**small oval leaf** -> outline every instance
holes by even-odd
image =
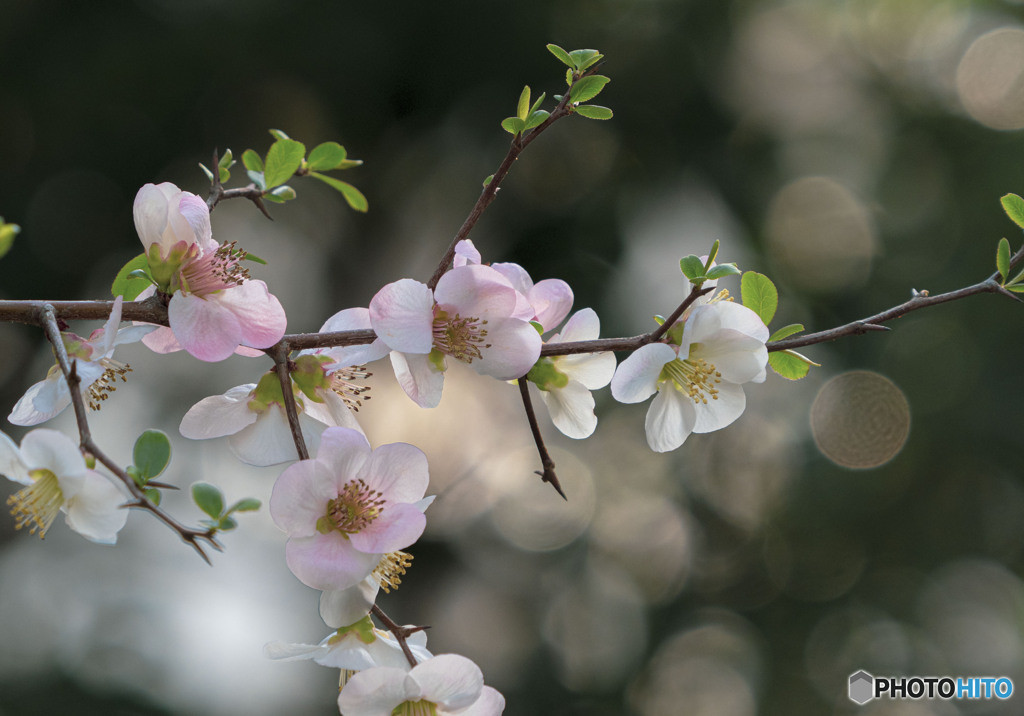
[[[1011,220],[1019,226],[1024,228],[1024,200],[1018,195],[1010,193],[1001,197],[1001,203],[1005,211]]]
[[[305,147],[302,143],[289,139],[279,139],[271,147],[267,154],[264,175],[267,188],[272,188],[287,182],[290,178],[301,165],[305,154]]]
[[[246,149],[242,156],[242,162],[246,169],[253,172],[264,172],[264,164],[262,159],[258,153],[251,149]]]
[[[133,457],[134,465],[146,479],[151,479],[162,473],[169,463],[171,455],[171,444],[166,434],[158,430],[147,430],[141,434],[134,444]]]
[[[327,171],[337,169],[347,159],[347,152],[343,146],[335,142],[325,142],[316,146],[310,153],[308,159],[308,169],[318,171]]]
[[[604,87],[610,80],[608,77],[599,75],[591,75],[580,79],[572,85],[569,94],[571,101],[581,103],[586,102],[595,97],[602,91]]]
[[[741,294],[743,306],[752,309],[767,326],[775,314],[778,304],[778,292],[772,281],[765,275],[753,271],[749,271],[743,274],[741,281]]]
[[[217,487],[209,483],[203,482],[197,482],[192,485],[192,496],[195,503],[204,513],[215,519],[219,519],[223,511],[224,506],[222,493]]]
[[[608,120],[612,118],[613,114],[612,110],[606,107],[594,105],[582,105],[575,108],[574,113],[575,113],[587,118],[599,120]]]
[[[570,68],[575,68],[575,65],[569,55],[569,53],[559,46],[554,44],[549,44],[545,46],[554,56]]]
[[[364,195],[355,187],[350,184],[316,172],[310,172],[309,176],[311,176],[327,184],[342,194],[351,208],[357,211],[364,212],[368,211],[368,202]]]
[[[1005,237],[999,241],[997,249],[996,265],[1004,285],[1009,275],[1011,251],[1009,242]]]
[[[148,275],[142,279],[135,272],[139,271],[148,272],[148,260],[146,254],[142,253],[127,262],[118,272],[111,286],[112,296],[123,296],[125,301],[132,301],[146,288],[153,284]]]

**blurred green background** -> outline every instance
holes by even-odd
[[[604,336],[637,334],[678,304],[686,289],[676,261],[722,240],[722,258],[771,275],[782,293],[776,326],[798,321],[817,331],[905,301],[912,288],[936,293],[973,283],[992,273],[998,238],[1021,239],[998,205],[1001,195],[1024,188],[1024,9],[1018,1],[916,0],[555,0],[364,3],[254,0],[5,0],[0,15],[0,215],[24,228],[12,252],[0,262],[0,298],[106,298],[116,268],[140,250],[130,214],[135,191],[146,182],[171,181],[202,195],[206,181],[197,166],[218,149],[267,151],[273,126],[308,144],[337,140],[366,165],[345,174],[371,201],[368,215],[355,215],[333,191],[310,180],[292,183],[300,197],[266,220],[242,201],[220,205],[213,216],[214,233],[272,261],[257,271],[283,301],[292,332],[314,330],[337,309],[366,304],[380,286],[403,276],[426,278],[508,146],[499,121],[513,113],[521,88],[560,94],[563,70],[544,44],[600,49],[611,81],[597,102],[615,110],[612,122],[566,119],[528,148],[473,236],[486,261],[518,261],[537,279],[560,276],[602,317]],[[1020,695],[1007,702],[878,702],[858,708],[845,697],[849,673],[1008,676],[1024,689],[1024,486],[1020,469],[1022,309],[1004,298],[984,295],[902,318],[892,331],[806,349],[823,367],[798,384],[775,377],[747,388],[748,410],[735,425],[662,456],[649,452],[642,433],[646,405],[618,406],[602,391],[597,434],[585,442],[568,441],[541,419],[570,500],[566,505],[536,479],[537,459],[515,388],[454,370],[439,409],[421,412],[394,385],[386,361],[375,366],[373,401],[359,414],[372,443],[409,441],[428,451],[435,502],[405,585],[380,603],[398,621],[431,625],[430,648],[466,654],[508,698],[507,715],[1021,714]],[[0,519],[0,714],[326,714],[334,712],[335,673],[313,664],[270,664],[260,652],[267,640],[316,642],[327,633],[316,613],[316,596],[283,567],[283,537],[263,513],[245,520],[209,570],[153,519],[133,514],[116,548],[96,547],[56,524],[43,543]],[[135,372],[93,421],[100,442],[127,462],[137,432],[154,426],[170,433],[176,449],[168,480],[218,482],[230,498],[267,497],[278,468],[244,469],[220,441],[190,444],[176,433],[181,414],[198,399],[258,378],[270,361],[238,358],[214,366],[129,345],[123,352]],[[9,405],[53,363],[38,330],[0,325],[0,399]],[[855,382],[847,393],[818,392],[840,374]],[[194,507],[170,500],[183,519],[200,519]],[[48,426],[73,431],[67,414]]]

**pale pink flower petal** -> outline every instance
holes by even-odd
[[[407,395],[421,407],[428,408],[436,407],[439,403],[442,395],[444,382],[444,373],[424,354],[408,354],[392,351],[390,356],[396,379]]]
[[[481,264],[481,255],[471,240],[465,239],[457,243],[455,249],[455,254],[453,260],[453,266],[457,267],[469,264]]]
[[[118,531],[126,525],[128,511],[120,506],[125,500],[121,491],[99,473],[91,470],[87,470],[80,474],[64,476],[60,481],[65,500],[66,522],[70,528],[94,542],[101,544],[116,544]]]
[[[329,626],[336,629],[353,624],[367,615],[374,604],[380,588],[379,584],[371,575],[354,586],[341,590],[326,590],[321,593],[319,605],[319,611],[322,619]]]
[[[432,325],[434,301],[432,291],[424,284],[411,279],[402,279],[385,286],[373,297],[368,308],[372,326],[378,336],[393,350],[409,353],[429,353],[433,343]]]
[[[510,316],[515,308],[517,293],[507,279],[491,267],[482,265],[468,265],[450,270],[441,277],[434,292],[434,299],[441,309],[460,314],[463,318],[470,317],[486,319]]]
[[[364,365],[384,357],[390,350],[383,340],[378,338],[369,344],[334,347],[318,351],[323,355],[328,355],[334,361],[333,365],[342,367]],[[372,328],[369,311],[367,308],[356,307],[342,310],[329,318],[320,329],[320,333],[367,329]]]
[[[422,535],[426,525],[425,515],[411,503],[390,504],[373,522],[359,532],[349,535],[352,546],[360,552],[380,554],[386,554],[400,550],[410,546]]]
[[[327,479],[333,491],[332,498],[351,480],[365,473],[365,467],[373,452],[366,438],[363,434],[348,430],[335,430],[327,431],[322,438],[321,445],[315,456],[316,461],[323,465]]]
[[[503,380],[511,380],[525,375],[539,358],[542,345],[541,337],[531,324],[514,318],[493,320],[488,325],[487,341],[491,344],[489,348],[483,349],[481,358],[474,361],[472,365],[479,373]]]
[[[275,523],[291,536],[306,537],[317,535],[317,522],[324,516],[326,504],[338,495],[335,476],[327,465],[318,460],[300,460],[284,470],[275,482],[270,499],[270,507]]]
[[[389,502],[413,502],[422,498],[429,484],[429,474],[426,456],[418,447],[404,443],[385,444],[374,450],[362,470],[367,476],[367,483],[370,488],[381,492],[383,497]]]
[[[286,543],[286,561],[289,568],[298,579],[308,586],[318,589],[340,590],[356,584],[364,579],[379,564],[380,554],[368,554],[355,550],[339,532],[332,532],[326,535],[292,538]]]
[[[574,300],[573,292],[567,283],[560,279],[545,279],[535,284],[528,292],[527,297],[536,312],[536,321],[541,324],[546,331],[551,330],[558,326],[571,310]]]

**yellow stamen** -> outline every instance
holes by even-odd
[[[677,358],[664,365],[660,379],[673,381],[676,387],[698,404],[708,404],[707,395],[713,400],[718,400],[718,391],[714,386],[721,383],[721,373],[717,371],[715,366],[700,358],[681,359]]]
[[[411,566],[413,556],[403,551],[396,551],[384,555],[371,575],[386,593],[390,593],[391,589],[397,589],[401,582],[401,576],[406,574],[406,570]]]
[[[7,503],[11,508],[11,513],[15,518],[15,528],[20,529],[30,523],[30,534],[39,533],[40,538],[44,538],[46,532],[58,514],[64,502],[64,497],[56,475],[48,469],[37,469],[30,472],[33,483],[23,488],[7,499]]]
[[[98,362],[107,369],[100,377],[89,386],[88,393],[88,406],[92,411],[97,411],[101,408],[101,404],[116,390],[116,381],[119,376],[122,382],[127,382],[126,374],[132,371],[130,365],[108,358],[103,358]]]

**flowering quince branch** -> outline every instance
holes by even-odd
[[[529,382],[524,378],[519,378],[517,382],[530,426],[542,463],[543,471],[534,471],[541,477],[542,481],[550,484],[565,501],[569,500],[561,486],[555,471],[555,464],[548,452],[542,437],[529,392]]]
[[[408,643],[408,637],[415,633],[428,629],[428,626],[405,627],[398,624],[391,619],[378,605],[374,604],[370,612],[379,619],[386,629],[392,633],[398,642],[410,666],[413,667],[417,665],[418,661],[411,649]]]
[[[275,363],[275,371],[278,376],[282,390],[286,414],[299,459],[305,460],[309,458],[308,448],[303,437],[298,415],[298,411],[292,386],[291,372],[295,366],[289,359],[289,343],[283,339],[267,351]]]
[[[61,335],[54,309],[50,304],[43,304],[39,314],[39,321],[53,347],[59,366],[67,381],[78,428],[82,451],[92,456],[114,474],[135,499],[123,506],[147,510],[180,536],[183,541],[188,544],[210,565],[210,561],[199,540],[204,541],[217,551],[222,551],[222,546],[214,539],[215,529],[202,530],[186,527],[148,499],[143,491],[121,467],[101,450],[92,437],[87,418],[86,409],[79,386],[80,380],[76,370],[77,363],[70,363]]]

